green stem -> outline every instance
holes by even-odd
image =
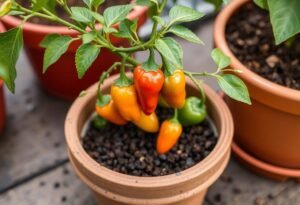
[[[98,84],[97,92],[98,98],[99,100],[103,99],[103,96],[101,92],[101,86],[106,78],[108,78],[111,72],[115,70],[118,67],[116,66],[120,66],[122,64],[119,62],[117,62],[113,64],[108,70],[103,72],[99,79]]]
[[[201,104],[201,106],[203,106],[206,100],[206,97],[205,92],[201,84],[200,85],[200,81],[196,79],[193,75],[193,73],[186,71],[184,71],[185,75],[187,75],[193,82],[197,87],[201,94],[202,99]]]

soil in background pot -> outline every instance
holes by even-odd
[[[240,9],[228,22],[226,30],[226,39],[232,52],[246,66],[259,75],[271,81],[284,86],[295,89],[300,90],[300,38],[299,34],[290,47],[285,42],[276,47],[268,12],[251,3],[249,3]]]
[[[131,0],[106,0],[104,4],[99,8],[99,12],[102,13],[105,9],[106,8],[115,5],[127,4],[131,2]],[[29,22],[38,24],[51,25],[60,25],[55,22],[49,21],[45,19],[36,17],[34,17],[29,19]],[[67,14],[61,6],[57,5],[56,9],[55,9],[58,16],[67,21],[70,21],[70,17],[69,14]],[[69,7],[80,6],[85,6],[85,4],[83,0],[67,0]],[[18,3],[27,8],[29,8],[31,3],[30,2],[29,0],[16,0]]]
[[[208,156],[215,146],[218,140],[218,138],[214,130],[212,123],[207,120],[202,123],[191,127],[187,127],[183,129],[183,133],[180,138],[177,144],[171,151],[163,155],[157,155],[155,148],[157,133],[153,134],[147,133],[141,130],[134,125],[130,123],[124,126],[118,126],[113,124],[109,124],[101,130],[96,130],[90,122],[87,130],[82,139],[82,143],[85,150],[92,158],[100,164],[114,171],[129,175],[140,176],[160,176],[177,173],[180,174],[180,172],[193,166]],[[157,112],[160,122],[173,116],[173,110],[165,108],[158,108]]]

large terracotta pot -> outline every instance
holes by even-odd
[[[4,128],[6,113],[5,106],[4,89],[3,90],[4,85],[2,80],[0,80],[0,134],[2,134]],[[2,23],[0,21],[0,33],[5,31],[5,29]]]
[[[238,74],[248,86],[252,102],[252,105],[250,106],[234,101],[227,97],[225,97],[228,104],[233,115],[235,125],[234,152],[249,165],[258,171],[268,174],[282,175],[296,177],[300,178],[300,91],[294,90],[274,83],[256,74],[242,64],[230,50],[226,41],[225,34],[226,25],[231,16],[236,12],[244,5],[250,2],[249,0],[236,0],[229,4],[217,17],[214,28],[214,38],[215,46],[221,49],[226,55],[230,56],[232,62],[231,67],[242,70],[243,74]]]
[[[233,134],[233,122],[229,111],[222,99],[211,89],[205,86],[205,90],[208,98],[207,104],[210,116],[215,124],[218,131],[219,137],[218,143],[214,149],[204,160],[192,167],[178,174],[169,175],[160,177],[136,177],[118,173],[104,167],[100,165],[90,157],[84,150],[80,140],[81,132],[85,123],[94,111],[97,85],[93,85],[87,92],[87,95],[76,100],[70,109],[65,122],[65,132],[70,161],[79,178],[95,193],[100,205],[184,205],[200,205],[202,202],[209,186],[216,181],[223,171],[228,162],[230,155],[230,147]],[[188,80],[187,87],[188,95],[199,95],[197,88]],[[107,79],[103,87],[103,91],[108,92],[112,83],[116,76]]]
[[[39,79],[43,88],[49,93],[63,99],[72,100],[76,98],[81,91],[87,88],[98,80],[101,73],[110,67],[115,62],[119,60],[119,57],[105,49],[102,49],[99,56],[82,79],[78,79],[75,64],[75,55],[76,49],[80,46],[81,42],[79,41],[73,42],[67,52],[54,64],[53,64],[45,74],[42,73],[43,63],[44,49],[39,46],[39,44],[46,35],[53,33],[57,33],[63,35],[68,35],[74,37],[78,34],[76,31],[70,30],[66,27],[60,26],[52,26],[29,23],[25,23],[23,27],[24,43],[25,50],[33,67],[35,72]],[[147,7],[136,6],[127,18],[132,19],[139,18],[138,25],[138,28],[147,20]],[[12,16],[5,16],[2,20],[7,29],[9,29],[18,26],[21,22],[20,20]],[[128,41],[118,38],[112,38],[112,43],[117,46],[126,46]]]

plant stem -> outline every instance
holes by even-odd
[[[185,75],[187,75],[193,82],[197,87],[199,90],[201,94],[202,99],[201,106],[203,106],[206,100],[206,97],[205,92],[201,84],[200,85],[200,81],[196,79],[193,75],[193,73],[186,71],[184,71]]]
[[[97,90],[98,98],[99,100],[103,98],[103,96],[101,92],[101,86],[106,78],[109,77],[110,73],[116,69],[117,67],[118,66],[122,64],[119,62],[117,62],[115,63],[106,71],[104,71],[100,77],[98,82],[98,86]]]

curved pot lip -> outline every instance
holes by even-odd
[[[73,30],[71,30],[64,26],[56,26],[40,24],[36,24],[28,22],[27,22],[23,25],[23,29],[29,31],[46,35],[50,33],[58,33],[64,35],[74,35],[78,34],[78,32]],[[144,14],[148,9],[148,7],[142,6],[135,6],[133,10],[128,14],[127,18],[131,19],[132,20]],[[21,24],[21,20],[15,17],[11,16],[4,16],[1,20],[6,23],[11,25],[15,27]],[[101,25],[99,25],[100,29]]]
[[[202,161],[190,168],[180,172],[180,177],[178,177],[178,173],[170,175],[153,177],[138,177],[119,173],[111,170],[100,165],[87,154],[83,148],[80,141],[80,130],[77,130],[78,119],[85,105],[89,102],[94,99],[97,84],[95,84],[87,90],[87,93],[84,97],[78,98],[74,101],[67,115],[65,123],[65,135],[69,150],[74,154],[79,163],[83,165],[88,171],[101,178],[109,179],[109,181],[115,184],[130,186],[135,182],[135,187],[148,188],[154,188],[170,186],[181,183],[189,179],[192,179],[204,174],[214,167],[222,158],[230,148],[233,135],[233,121],[229,110],[225,103],[212,89],[205,85],[204,84],[205,91],[212,105],[216,110],[217,114],[220,119],[220,123],[219,138],[217,144],[211,153]],[[191,81],[187,79],[187,83],[192,86],[193,85]],[[112,80],[116,79],[117,75],[110,77]]]
[[[238,74],[250,84],[276,96],[279,96],[283,98],[289,99],[293,101],[300,101],[300,91],[283,86],[277,84],[262,77],[255,73],[245,66],[236,57],[231,51],[229,47],[225,38],[225,32],[226,26],[228,21],[235,12],[242,6],[249,2],[249,0],[234,0],[220,12],[216,19],[214,26],[213,39],[214,37],[215,46],[221,49],[224,53],[230,57],[232,61],[231,64],[233,68],[238,68],[244,72],[242,74]]]

